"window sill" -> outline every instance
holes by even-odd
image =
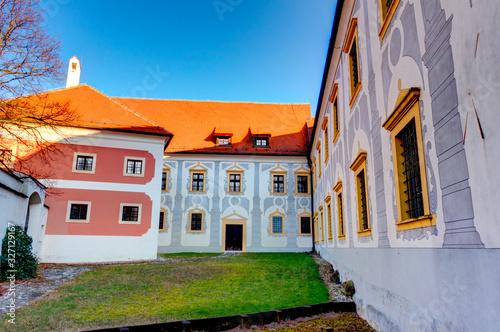
[[[369,229],[358,231],[357,230],[358,237],[361,237],[368,236],[372,235],[372,230],[370,227]]]
[[[185,232],[190,233],[206,233],[206,231],[205,230],[199,231],[193,230],[189,230]]]
[[[242,194],[245,192],[240,191],[238,192],[232,191],[226,191],[226,194]]]
[[[201,193],[199,194],[203,193],[207,193],[207,191],[194,191],[190,190],[190,191],[187,192],[190,193]]]
[[[273,236],[277,236],[275,235],[281,236],[288,235],[285,233],[268,233],[268,235]]]
[[[294,195],[310,195],[310,193],[301,193],[295,192]]]
[[[300,236],[312,236],[312,233],[298,233],[295,235]]]
[[[136,225],[140,225],[140,221],[124,221],[120,220],[119,223],[120,224]]]
[[[328,240],[328,242],[332,242],[333,241],[333,237],[329,237]]]
[[[271,194],[276,195],[287,195],[287,194],[285,191],[284,193],[278,192],[271,192]]]
[[[168,230],[166,229],[159,229],[159,232],[168,232]]]
[[[67,219],[66,222],[69,223],[88,223],[91,221],[88,219],[84,219],[86,220],[80,219]]]
[[[345,240],[346,238],[346,236],[344,235],[339,235],[338,238],[340,240]]]
[[[80,170],[74,169],[73,168],[72,173],[87,174],[95,174],[95,169],[89,171],[87,170]]]
[[[436,220],[435,219],[436,215],[432,215],[427,215],[416,218],[400,221],[396,223],[396,229],[397,231],[401,231],[413,229],[422,228],[428,227],[437,225],[436,224]]]
[[[169,190],[163,190],[160,192],[165,193],[167,193],[171,191]]]
[[[349,106],[352,108],[353,105],[361,88],[362,82],[360,81],[356,87],[351,97],[351,99],[349,103]]]

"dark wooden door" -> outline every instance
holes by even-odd
[[[225,250],[242,250],[242,236],[243,226],[241,225],[226,225],[226,246]]]

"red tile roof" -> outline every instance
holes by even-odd
[[[79,86],[52,91],[35,96],[23,98],[22,101],[32,104],[38,105],[42,99],[47,104],[57,103],[61,105],[68,103],[69,110],[74,112],[75,118],[67,124],[77,127],[106,130],[122,131],[127,132],[168,136],[173,135],[164,128],[141,114],[130,109],[93,88],[87,85],[79,85]]]
[[[309,141],[309,137],[306,123],[310,116],[310,104],[273,104],[241,102],[185,101],[124,98],[111,98],[151,119],[155,122],[166,128],[174,134],[166,152],[230,153],[245,154],[271,154],[302,155],[306,154]],[[270,134],[270,148],[253,148],[252,133],[259,134]],[[215,134],[228,131],[232,133],[232,147],[215,146]]]

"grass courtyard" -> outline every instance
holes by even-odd
[[[328,301],[328,291],[320,280],[316,263],[309,255],[297,253],[269,254],[252,254],[246,253],[233,257],[200,261],[159,264],[127,265],[104,268],[85,272],[39,301],[19,310],[16,314],[16,324],[13,330],[11,325],[8,330],[21,331],[51,331],[89,329],[101,327],[132,325],[248,313],[302,305],[319,303]],[[9,326],[4,320],[3,327]]]

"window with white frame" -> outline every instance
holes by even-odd
[[[89,153],[75,152],[74,155],[72,170],[75,173],[83,173],[94,174],[95,172],[96,159],[96,154],[92,153]]]
[[[139,224],[141,221],[142,204],[122,203],[120,206],[120,214],[119,223],[126,224]]]
[[[66,222],[87,223],[90,221],[90,214],[91,202],[75,201],[69,201],[68,204],[66,219]]]
[[[133,157],[125,157],[124,170],[123,176],[134,176],[143,177],[145,172],[145,158]]]

